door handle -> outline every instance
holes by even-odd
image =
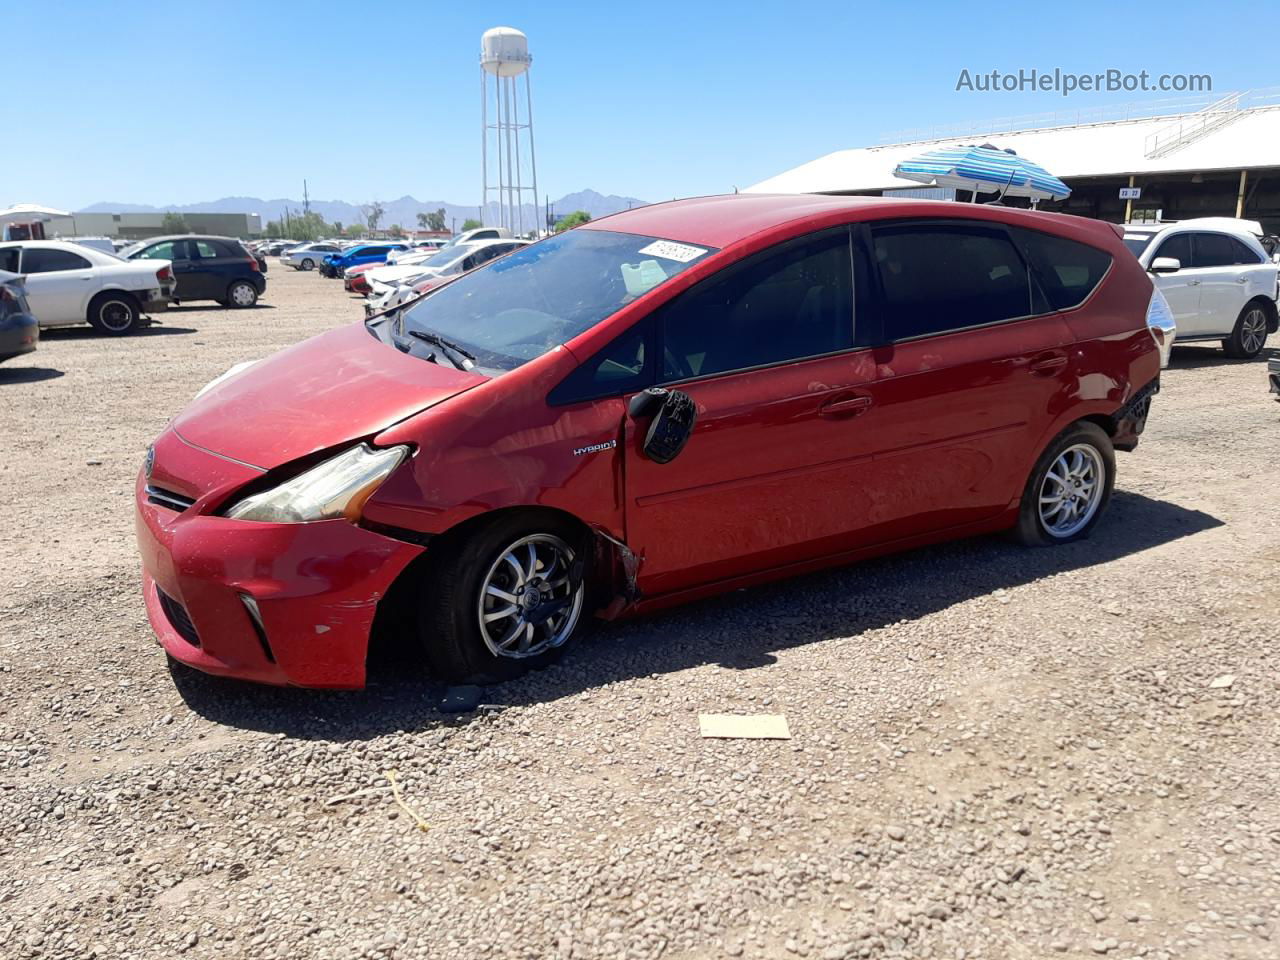
[[[1241,276],[1237,278],[1237,283],[1247,283],[1249,279],[1247,276]]]
[[[1192,286],[1201,284],[1201,281],[1197,279],[1188,279],[1188,285]]]
[[[1052,374],[1067,364],[1067,355],[1060,353],[1044,354],[1032,359],[1030,363],[1030,369],[1033,373]]]
[[[821,406],[819,412],[821,416],[829,418],[845,418],[857,416],[865,412],[872,406],[873,401],[871,396],[865,395],[855,395],[829,401]]]

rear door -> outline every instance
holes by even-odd
[[[1265,281],[1273,275],[1273,269],[1241,241],[1227,234],[1211,232],[1198,232],[1193,235],[1193,261],[1201,281],[1200,290],[1201,333],[1229,336],[1245,303],[1254,296],[1266,292],[1274,293],[1274,281],[1269,284]]]
[[[247,262],[247,255],[233,256],[230,247],[223,242],[211,239],[195,238],[188,241],[193,267],[192,276],[197,279],[200,299],[223,300],[227,298],[227,290],[232,280],[239,276]]]
[[[96,287],[96,273],[91,262],[80,254],[57,248],[27,246],[22,249],[20,272],[27,275],[26,287],[29,304],[40,325],[68,324],[87,321],[86,306]]]
[[[876,442],[867,389],[875,374],[869,350],[860,348],[854,299],[861,303],[865,283],[855,281],[850,230],[840,228],[783,244],[734,264],[667,303],[653,315],[650,346],[658,381],[688,394],[698,406],[697,425],[683,450],[671,463],[659,464],[642,454],[648,421],[626,420],[624,440],[627,539],[642,559],[637,576],[641,592],[655,595],[837,552],[857,544],[871,501],[862,479]],[[623,360],[609,367],[625,377],[630,365]],[[623,355],[635,356],[635,347],[620,341]]]
[[[1178,233],[1159,241],[1152,259],[1163,257],[1177,259],[1182,268],[1172,274],[1153,274],[1153,280],[1167,300],[1172,311],[1177,325],[1177,336],[1182,337],[1198,332],[1201,327],[1200,310],[1202,279],[1194,267],[1190,233]]]
[[[875,351],[874,405],[866,421],[875,427],[869,485],[874,497],[868,519],[867,539],[880,543],[980,522],[998,516],[1022,490],[1029,450],[1049,427],[1057,398],[1074,377],[1068,348],[1074,337],[1065,321],[1050,309],[1014,236],[1001,225],[968,221],[905,221],[871,224],[866,234],[878,290],[879,345]]]

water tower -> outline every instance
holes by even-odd
[[[531,62],[526,34],[511,27],[496,27],[484,32],[481,41],[482,92],[482,117],[483,211],[487,224],[509,228],[516,236],[538,228],[536,168],[532,122],[532,105],[529,69]],[[497,223],[489,224],[490,204],[496,200]],[[524,108],[522,112],[519,80],[522,76],[524,80],[523,89]],[[526,195],[535,212],[528,216],[525,210]]]

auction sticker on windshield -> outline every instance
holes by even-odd
[[[706,253],[706,249],[665,240],[658,240],[639,250],[639,254],[659,257],[683,263],[687,263]]]

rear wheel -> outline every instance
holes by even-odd
[[[1043,546],[1072,542],[1087,537],[1100,519],[1112,495],[1115,469],[1114,451],[1108,435],[1094,423],[1083,421],[1074,424],[1058,436],[1043,453],[1033,469],[1023,493],[1014,537],[1026,545]]]
[[[141,324],[141,310],[137,300],[131,294],[121,291],[108,291],[98,295],[91,301],[87,313],[88,322],[101,333],[117,336],[129,334],[137,330]]]
[[[585,536],[570,522],[556,517],[516,514],[495,521],[443,549],[443,555],[425,568],[428,581],[422,585],[426,600],[419,619],[420,634],[432,673],[445,681],[492,681],[510,678],[555,661],[581,630],[585,611]]]
[[[1230,336],[1223,341],[1223,351],[1229,357],[1239,359],[1254,359],[1262,352],[1268,335],[1268,317],[1266,309],[1259,303],[1247,303],[1239,316]]]
[[[255,306],[258,298],[257,290],[249,281],[239,280],[233,282],[227,289],[227,302],[231,307],[244,308]]]

